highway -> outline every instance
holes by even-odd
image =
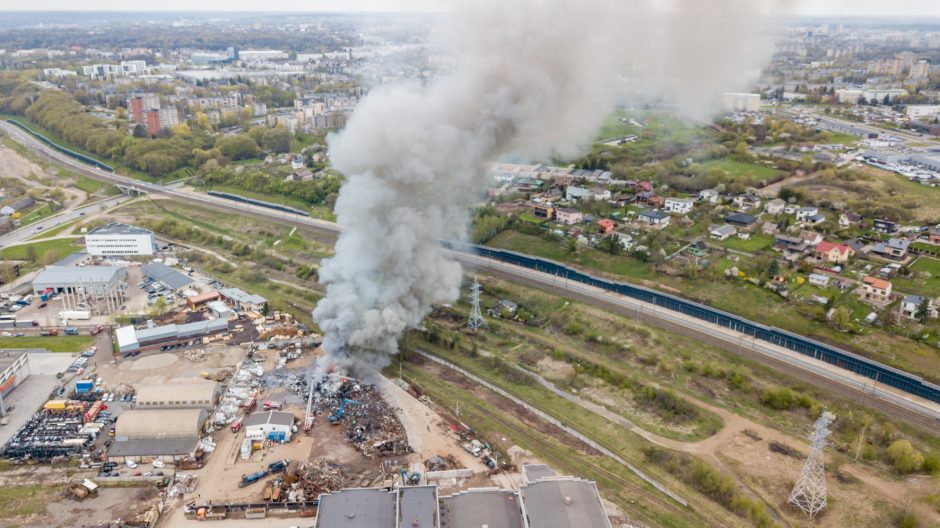
[[[131,196],[116,196],[116,197],[100,200],[90,204],[63,211],[34,223],[0,236],[0,248],[22,243],[50,229],[102,210],[108,209],[128,200]]]
[[[467,266],[515,281],[533,286],[629,316],[690,336],[791,375],[940,435],[940,405],[876,383],[869,379],[779,346],[757,340],[738,332],[647,303],[544,273],[462,252],[451,251],[452,256]],[[0,122],[0,128],[18,142],[52,161],[93,178],[140,191],[172,197],[181,201],[241,214],[248,214],[280,223],[313,229],[336,235],[342,230],[337,223],[282,212],[210,196],[139,181],[92,167],[56,151],[17,128],[5,122]]]

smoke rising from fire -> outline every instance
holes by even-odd
[[[322,264],[318,275],[327,292],[312,314],[324,333],[324,356],[318,365],[350,366],[359,361],[382,367],[398,349],[398,341],[405,330],[417,327],[433,305],[457,300],[462,279],[462,266],[450,259],[439,243],[440,239],[465,240],[470,219],[469,206],[480,199],[487,179],[482,164],[502,158],[537,160],[553,156],[572,156],[590,140],[623,91],[625,77],[631,86],[655,83],[697,115],[706,115],[727,89],[745,87],[728,84],[725,79],[741,79],[742,70],[759,65],[752,42],[764,3],[735,0],[709,1],[707,11],[698,0],[624,2],[616,0],[466,0],[449,15],[437,33],[458,60],[454,74],[424,84],[408,83],[378,87],[364,98],[342,132],[328,139],[333,166],[349,178],[340,191],[335,210],[343,231],[337,242],[335,256]],[[721,24],[716,10],[730,17]]]

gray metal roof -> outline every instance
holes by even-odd
[[[219,290],[220,295],[240,303],[261,304],[268,302],[265,298],[255,294],[248,293],[238,288],[224,288]]]
[[[464,491],[452,496],[444,497],[441,514],[442,527],[451,528],[478,528],[485,526],[492,528],[523,528],[523,517],[518,495],[510,490],[486,489]]]
[[[149,230],[121,223],[110,223],[110,224],[97,228],[91,231],[85,235],[106,235],[121,234],[138,235],[151,234],[153,233]]]
[[[142,267],[143,274],[152,280],[160,282],[172,289],[180,289],[194,282],[192,278],[161,263],[151,263]]]
[[[531,464],[527,463],[523,465],[523,472],[527,482],[534,482],[543,478],[557,476],[556,472],[552,470],[545,464]]]
[[[293,413],[281,411],[264,411],[254,413],[243,420],[243,424],[245,427],[258,425],[269,424],[288,426],[292,426],[295,418]]]
[[[330,494],[320,495],[316,528],[396,528],[396,494],[385,490],[367,488],[343,490]]]
[[[137,439],[121,441],[115,441],[108,450],[108,456],[185,456],[194,454],[199,441],[195,436],[188,438],[150,439]]]
[[[527,484],[520,489],[530,526],[541,528],[611,528],[610,522],[603,508],[599,494],[593,482],[579,479],[554,477]]]
[[[41,284],[45,287],[53,287],[78,286],[82,284],[89,286],[100,284],[108,284],[117,277],[123,277],[127,273],[124,268],[116,266],[65,266],[49,265],[33,279],[34,287]]]
[[[26,355],[26,352],[21,350],[5,350],[0,352],[0,373],[1,373],[20,358],[21,356]],[[7,381],[1,378],[0,377],[0,383]]]
[[[437,490],[436,486],[417,486],[399,488],[399,522],[398,526],[403,527],[436,528],[440,526],[438,520],[438,511]]]
[[[173,324],[165,325],[142,329],[136,331],[137,341],[142,344],[167,339],[177,338],[177,325]]]

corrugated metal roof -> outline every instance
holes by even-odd
[[[152,280],[160,282],[172,289],[180,289],[194,282],[192,278],[162,263],[151,263],[142,267],[142,271],[144,275]]]
[[[186,405],[195,402],[208,402],[203,405],[209,409],[213,406],[215,398],[219,391],[218,383],[204,380],[195,380],[190,382],[135,385],[138,407],[146,407],[152,405]]]
[[[47,267],[33,279],[34,288],[39,284],[52,286],[61,285],[77,286],[81,284],[89,285],[100,284],[106,284],[114,280],[116,275],[122,278],[126,273],[125,268],[114,266],[60,266],[52,265]]]
[[[198,438],[203,424],[208,416],[205,409],[183,409],[149,410],[134,409],[124,412],[120,415],[116,424],[116,437],[125,437],[129,440],[148,439]]]
[[[195,436],[188,438],[146,439],[115,441],[108,450],[108,456],[190,456],[194,454],[199,441]]]
[[[178,333],[178,326],[175,324],[171,324],[167,325],[152,327],[139,330],[136,333],[138,341],[142,344],[144,344],[165,339],[175,338]]]

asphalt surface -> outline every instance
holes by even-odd
[[[131,198],[130,196],[118,196],[113,198],[101,200],[87,205],[64,211],[6,234],[0,237],[0,248],[22,243],[33,237],[38,236],[44,232],[66,223],[117,205]]]
[[[923,428],[940,434],[940,405],[875,383],[869,379],[778,346],[755,340],[740,333],[652,305],[571,281],[560,280],[555,276],[461,252],[452,252],[454,257],[464,263],[514,281],[544,288],[548,287],[566,296],[622,313],[693,337],[788,373]],[[136,180],[90,166],[54,150],[23,131],[5,122],[0,122],[0,128],[15,140],[47,159],[98,180],[108,182],[128,189],[169,196],[182,201],[241,214],[248,214],[284,224],[310,228],[335,235],[340,233],[342,227],[333,222],[296,215]]]

